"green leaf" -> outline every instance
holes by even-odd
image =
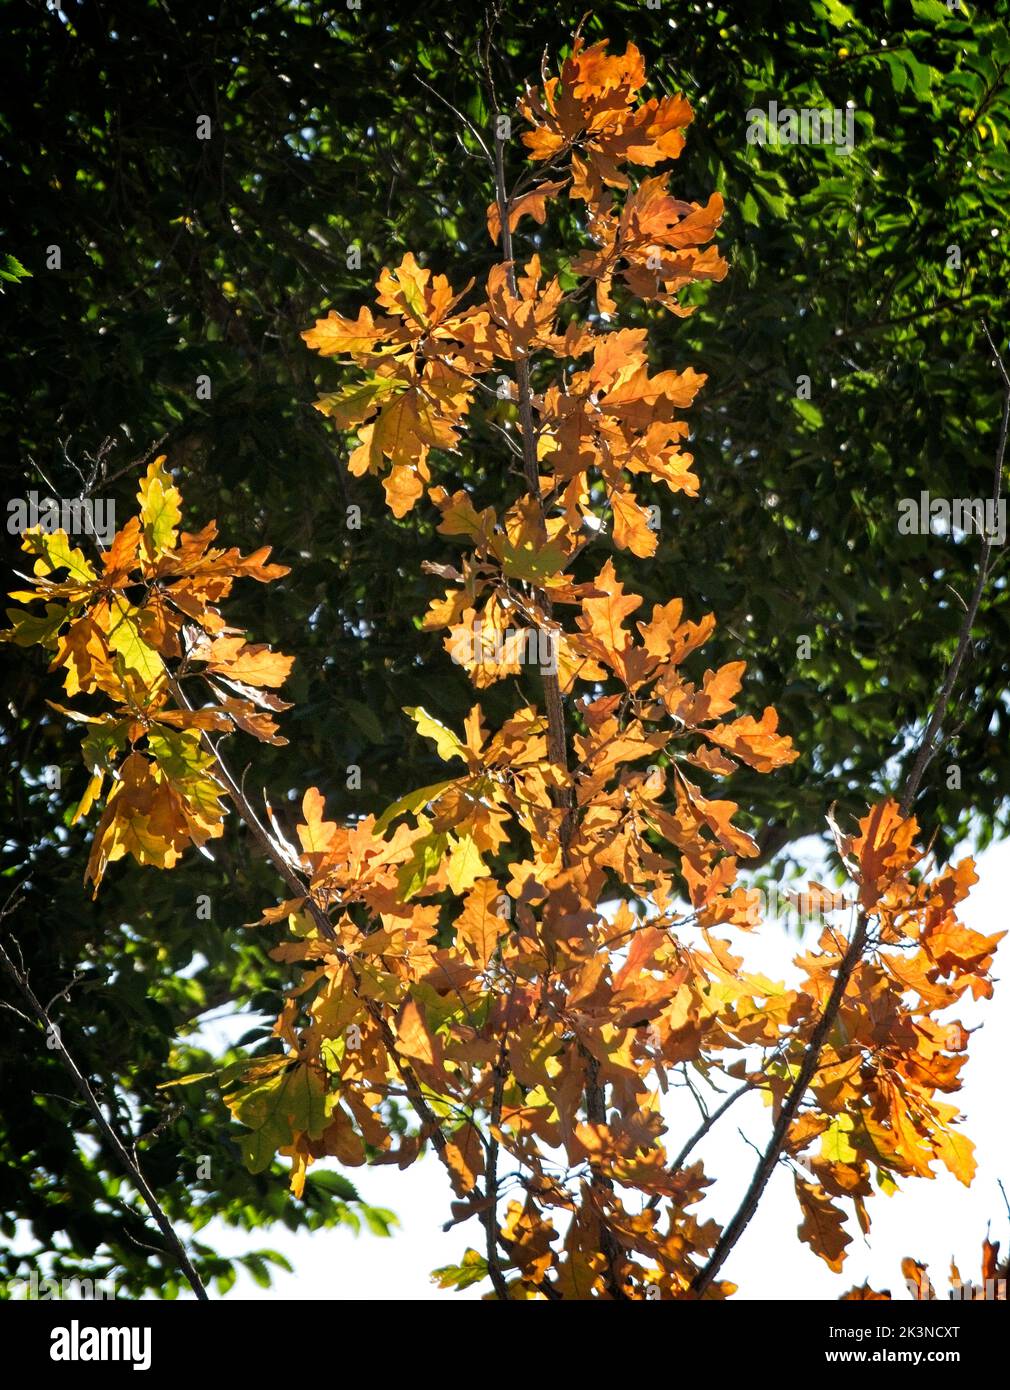
[[[905,90],[908,84],[908,72],[900,54],[886,53],[883,58],[890,73],[893,89],[897,95],[901,95]]]
[[[6,253],[3,262],[0,266],[0,280],[12,283],[16,283],[23,278],[31,278],[33,273],[23,266],[17,258],[10,253]],[[1,286],[0,292],[3,292]]]
[[[461,1264],[445,1266],[432,1271],[430,1278],[442,1289],[453,1288],[461,1290],[479,1282],[487,1276],[488,1268],[486,1259],[473,1249],[469,1247],[465,1252]]]
[[[416,725],[419,733],[435,742],[438,753],[443,761],[447,761],[456,756],[467,762],[467,751],[464,744],[450,729],[434,718],[421,706],[404,708],[404,712],[412,718]]]
[[[405,812],[414,812],[422,808],[455,784],[458,779],[447,779],[412,791],[388,806],[376,822],[374,829],[375,835],[381,835],[394,818]]]
[[[264,1171],[279,1148],[290,1143],[296,1132],[306,1133],[312,1140],[320,1137],[327,1124],[325,1084],[319,1072],[306,1064],[299,1063],[281,1074],[256,1083],[228,1098],[227,1103],[237,1119],[253,1131],[242,1142],[243,1155],[250,1172]]]
[[[939,0],[911,0],[912,9],[916,16],[931,23],[946,23],[951,17],[951,11]]]
[[[431,832],[426,836],[417,840],[412,847],[411,857],[398,869],[398,883],[405,902],[420,891],[437,869],[446,851],[449,841],[447,834],[440,832]]]
[[[121,656],[126,668],[136,673],[144,685],[150,688],[159,682],[165,670],[161,655],[142,638],[137,608],[128,605],[113,611],[109,639],[110,648]]]
[[[295,1128],[306,1133],[313,1139],[320,1138],[327,1124],[325,1083],[319,1071],[305,1064],[298,1064],[285,1076],[284,1099],[288,1116]]]
[[[811,401],[794,398],[792,403],[796,411],[806,423],[816,428],[820,428],[823,424],[823,415],[820,409]]]
[[[338,1197],[346,1201],[360,1201],[359,1194],[354,1184],[341,1173],[331,1170],[322,1170],[310,1174],[307,1178],[306,1184],[330,1195]]]
[[[6,613],[12,624],[12,628],[0,635],[20,646],[43,645],[53,645],[52,639],[56,636],[68,615],[68,610],[60,605],[46,603],[44,616],[36,615],[26,610],[16,609],[7,609]]]
[[[833,27],[842,29],[845,25],[856,23],[856,16],[852,9],[839,0],[817,0],[816,10],[827,18]]]
[[[250,1274],[257,1285],[262,1288],[269,1288],[271,1283],[271,1277],[265,1261],[261,1255],[256,1252],[252,1252],[239,1258],[241,1262]]]
[[[921,62],[911,54],[906,52],[902,56],[911,77],[913,89],[917,98],[924,102],[931,99],[934,74],[933,70]]]
[[[372,708],[357,700],[345,700],[345,706],[352,721],[372,743],[382,743],[386,741],[386,733]]]
[[[392,1228],[400,1223],[395,1214],[387,1209],[363,1205],[361,1211],[366,1224],[373,1234],[379,1237],[390,1238],[393,1233]]]
[[[92,726],[82,742],[82,754],[86,765],[92,774],[111,771],[114,767],[117,760],[115,756],[125,749],[128,725],[126,720],[110,720]]]

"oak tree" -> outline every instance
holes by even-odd
[[[802,1238],[836,1272],[845,1260],[848,1215],[869,1231],[872,1193],[945,1166],[967,1185],[975,1164],[954,1103],[969,1038],[948,1012],[963,996],[988,997],[997,934],[972,932],[956,915],[975,878],[971,859],[935,870],[910,810],[922,769],[849,826],[829,819],[851,892],[811,883],[807,896],[822,924],[787,985],[745,967],[746,934],[759,928],[757,893],[738,882],[738,866],[759,851],[721,787],[740,767],[771,776],[798,757],[772,706],[747,712],[745,661],[707,666],[699,655],[718,623],[684,595],[646,606],[594,549],[605,535],[620,552],[646,559],[659,544],[642,481],[693,499],[699,492],[686,415],[706,378],[689,366],[656,367],[648,350],[652,316],[692,314],[691,287],[728,273],[714,240],[724,207],[718,193],[694,202],[670,185],[694,112],[683,94],[644,98],[645,64],[633,43],[622,54],[577,35],[567,60],[520,99],[527,164],[509,183],[507,116],[487,135],[468,122],[494,182],[486,229],[500,256],[483,279],[455,286],[409,253],[377,278],[375,303],[351,318],[332,310],[302,336],[341,370],[315,408],[352,439],[350,473],[376,478],[394,517],[427,506],[457,556],[424,563],[441,588],[420,620],[471,679],[475,700],[459,728],[412,704],[404,712],[444,765],[444,775],[366,816],[330,820],[319,788],[305,790],[294,842],[268,804],[260,813],[229,766],[223,741],[237,734],[280,745],[291,660],[229,623],[225,605],[237,580],[281,581],[286,567],[218,545],[214,522],[184,531],[182,495],[163,457],[147,467],[134,515],[101,554],[90,558],[61,531],[25,534],[31,567],[6,639],[47,648],[65,689],[55,709],[86,728],[82,752],[91,775],[77,818],[103,803],[85,873],[96,894],[110,866],[126,856],[164,870],[221,836],[229,801],[285,887],[256,926],[282,935],[270,952],[292,981],[268,1051],[218,1074],[253,1173],[284,1155],[296,1195],[314,1162],[411,1164],[429,1146],[446,1170],[450,1221],[482,1232],[440,1282],[461,1287],[486,1279],[497,1299],[723,1298],[733,1291],[721,1270],[781,1160],[793,1170]],[[750,1186],[726,1227],[704,1217],[703,1141],[718,1116],[749,1092],[768,1100],[770,1132]],[[662,1097],[680,1078],[710,1093],[716,1110],[694,1134],[669,1134]],[[495,495],[475,498],[452,472],[462,445],[496,452]],[[574,205],[586,246],[573,260],[550,248],[551,205]],[[528,261],[516,256],[512,236],[526,219],[543,229]],[[492,686],[508,692],[506,715],[491,723],[485,709]],[[165,1079],[191,1095],[207,1075]],[[644,306],[636,326],[618,326],[627,305]]]

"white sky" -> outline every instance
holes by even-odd
[[[970,1189],[943,1170],[935,1180],[910,1179],[890,1198],[877,1191],[868,1204],[873,1225],[864,1239],[851,1213],[846,1224],[853,1237],[842,1274],[837,1276],[795,1236],[800,1217],[790,1174],[780,1169],[772,1179],[757,1212],[721,1273],[739,1286],[738,1298],[830,1301],[864,1280],[905,1300],[900,1260],[908,1254],[927,1264],[940,1298],[945,1295],[952,1256],[965,1279],[980,1277],[981,1244],[988,1225],[1006,1253],[1010,1222],[997,1179],[1010,1191],[1007,1065],[1010,1057],[1009,985],[1004,977],[990,1001],[966,1002],[952,1012],[973,1032],[963,1090],[953,1098],[967,1117],[964,1130],[975,1143],[978,1171]],[[213,1222],[204,1234],[224,1253],[240,1253],[257,1245],[274,1247],[290,1258],[295,1274],[276,1271],[272,1290],[259,1289],[243,1271],[229,1297],[406,1300],[480,1298],[484,1285],[461,1293],[436,1289],[429,1278],[432,1268],[459,1262],[467,1245],[480,1247],[482,1234],[475,1221],[443,1233],[441,1226],[448,1216],[448,1186],[441,1166],[430,1154],[403,1172],[391,1166],[347,1171],[365,1201],[397,1212],[401,1225],[391,1241],[342,1229],[294,1235],[281,1227],[248,1235]],[[717,1179],[696,1211],[726,1222],[736,1208],[757,1160],[752,1144],[763,1147],[769,1128],[769,1112],[757,1097],[746,1097],[720,1120],[693,1157],[704,1156],[707,1176]],[[976,859],[979,880],[961,911],[967,925],[988,933],[1006,928],[1010,883],[1010,842],[995,845]],[[800,948],[797,937],[771,921],[747,938],[747,967],[790,982],[798,977],[791,961]],[[692,1101],[685,1110],[673,1107],[666,1147],[676,1150],[676,1136],[691,1134],[699,1121]],[[996,955],[996,974],[1010,975],[1010,936]],[[813,944],[815,933],[808,929],[803,945]]]

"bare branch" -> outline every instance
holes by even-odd
[[[117,1131],[106,1117],[89,1082],[66,1047],[60,1028],[54,1024],[47,1009],[35,995],[25,970],[16,964],[0,939],[0,964],[14,982],[54,1051],[69,1074],[98,1127],[153,1217],[198,1300],[208,1301],[208,1295],[184,1245],[141,1170],[135,1152],[131,1154]],[[0,913],[0,920],[13,910],[19,889],[15,889]],[[169,1253],[164,1248],[157,1248],[158,1255]]]

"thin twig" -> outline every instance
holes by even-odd
[[[47,1043],[56,1054],[71,1077],[87,1108],[156,1222],[198,1300],[209,1301],[206,1290],[182,1241],[143,1174],[135,1155],[130,1153],[119,1134],[107,1118],[89,1082],[66,1047],[60,1028],[54,1024],[46,1008],[35,995],[26,972],[15,963],[0,939],[0,963],[15,984],[46,1035]],[[0,912],[0,920],[12,912],[19,885]],[[169,1253],[162,1249],[157,1249],[159,1255]]]
[[[282,850],[262,824],[224,758],[219,748],[205,731],[201,731],[202,742],[215,759],[217,773],[240,817],[250,830],[278,874],[296,897],[303,899],[305,907],[321,934],[329,941],[336,943],[336,932],[327,914],[313,898],[308,886],[288,862]],[[378,1002],[365,997],[359,989],[359,997],[364,999],[366,1009],[380,1031],[387,1051],[402,1079],[410,1102],[447,1171],[452,1172],[446,1153],[447,1141],[436,1116],[425,1100],[420,1084],[413,1070],[396,1050],[396,1040]],[[168,674],[167,681],[173,696],[182,709],[191,709],[190,704],[175,678]],[[360,987],[360,980],[353,961],[338,948],[336,952],[352,972],[356,985]]]
[[[485,1198],[488,1204],[482,1215],[485,1232],[486,1255],[489,1274],[498,1298],[503,1301],[509,1301],[509,1290],[498,1256],[498,1221],[497,1217],[498,1187],[497,1167],[499,1152],[498,1142],[493,1131],[500,1125],[506,1072],[506,1053],[507,1029],[503,1026],[501,1043],[494,1069],[494,1083],[489,1122],[489,1137],[485,1173]]]
[[[749,1081],[744,1083],[727,1097],[716,1109],[706,1116],[703,1122],[690,1138],[686,1141],[682,1148],[668,1166],[670,1172],[677,1173],[682,1167],[687,1157],[728,1109],[747,1092],[754,1089]],[[656,1193],[647,1204],[648,1209],[656,1208],[661,1198]]]
[[[524,352],[515,359],[517,398],[521,429],[524,473],[528,493],[536,505],[541,544],[547,545],[547,534],[537,457],[537,435],[533,416],[532,393],[528,355]],[[551,762],[567,776],[567,746],[563,706],[558,675],[542,674],[545,708],[548,720],[548,751]],[[512,237],[509,222],[510,199],[506,189],[504,166],[504,137],[495,132],[495,188],[501,226],[501,241],[507,281],[511,295],[518,300]],[[560,839],[564,856],[572,833],[572,798],[569,786],[556,788],[555,803],[562,811]],[[535,590],[534,599],[549,622],[552,616],[550,601],[546,592]]]
[[[989,574],[993,538],[985,531],[976,582],[962,621],[957,647],[938,695],[901,798],[901,815],[907,816],[916,796],[929,763],[936,751],[935,744],[950,698],[971,640],[971,631]],[[982,327],[999,369],[1005,388],[1002,421],[995,455],[992,497],[995,510],[1000,500],[1004,459],[1010,421],[1010,377],[993,340],[987,324],[982,320]]]

